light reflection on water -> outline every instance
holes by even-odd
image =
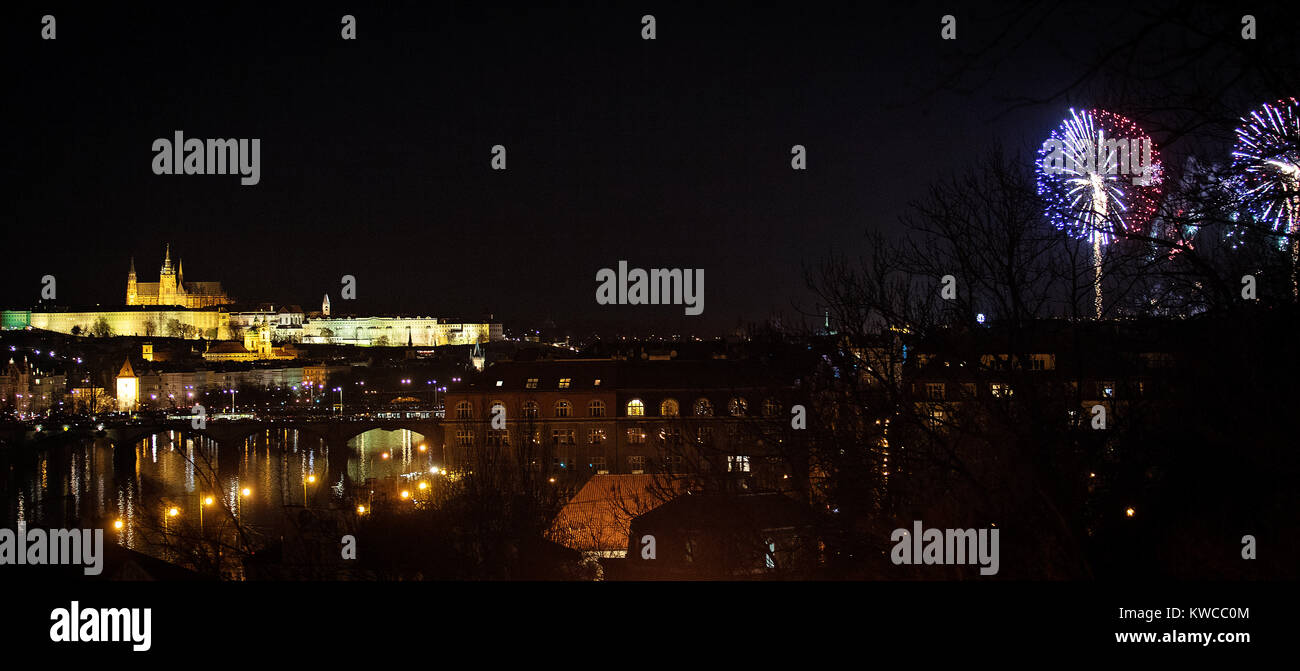
[[[291,511],[304,504],[304,494],[313,508],[343,501],[348,481],[359,487],[371,478],[384,481],[433,467],[433,450],[422,452],[417,448],[426,439],[407,430],[372,430],[349,441],[346,455],[334,455],[316,438],[301,437],[298,431],[279,430],[255,435],[236,448],[220,447],[205,437],[166,432],[146,438],[129,448],[135,459],[115,457],[113,448],[104,441],[86,442],[10,458],[10,472],[2,490],[4,527],[12,529],[18,520],[33,526],[104,528],[106,537],[138,551],[163,556],[145,540],[148,530],[175,528],[178,521],[212,525],[225,510],[244,525],[273,537]],[[205,497],[214,497],[213,506],[203,506],[206,519],[200,520],[200,507]],[[122,520],[122,530],[113,529],[115,520]],[[169,518],[168,509],[175,507],[178,515]]]

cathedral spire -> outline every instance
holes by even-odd
[[[135,275],[136,273],[134,262],[134,258],[132,255],[130,258],[130,264],[129,275]]]
[[[166,273],[171,271],[170,252],[170,248],[169,243],[166,243],[165,250],[165,258],[164,263],[162,268],[162,272]]]
[[[177,273],[177,282],[178,286],[183,286],[183,260],[178,258]]]

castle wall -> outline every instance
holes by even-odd
[[[126,311],[42,312],[33,311],[30,315],[30,325],[35,328],[70,334],[74,326],[80,326],[82,334],[88,334],[100,317],[106,319],[114,335],[127,336],[169,336],[168,325],[172,320],[192,327],[195,332],[192,338],[209,337],[214,328],[217,339],[228,339],[230,335],[227,323],[226,313],[214,310],[133,310]],[[152,321],[155,330],[150,334],[147,324]]]

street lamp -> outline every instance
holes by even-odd
[[[308,502],[307,495],[307,488],[308,484],[315,484],[316,480],[316,476],[313,474],[307,476],[303,481],[304,501],[304,507],[307,507]]]
[[[208,496],[201,499],[199,509],[200,533],[202,537],[203,531],[203,509],[207,506],[214,504],[214,499],[212,496]]]

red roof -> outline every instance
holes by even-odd
[[[598,552],[627,551],[631,520],[638,515],[648,512],[677,496],[684,488],[680,478],[645,474],[641,475],[594,475],[560,511],[551,527],[551,536],[553,540],[575,550]]]

